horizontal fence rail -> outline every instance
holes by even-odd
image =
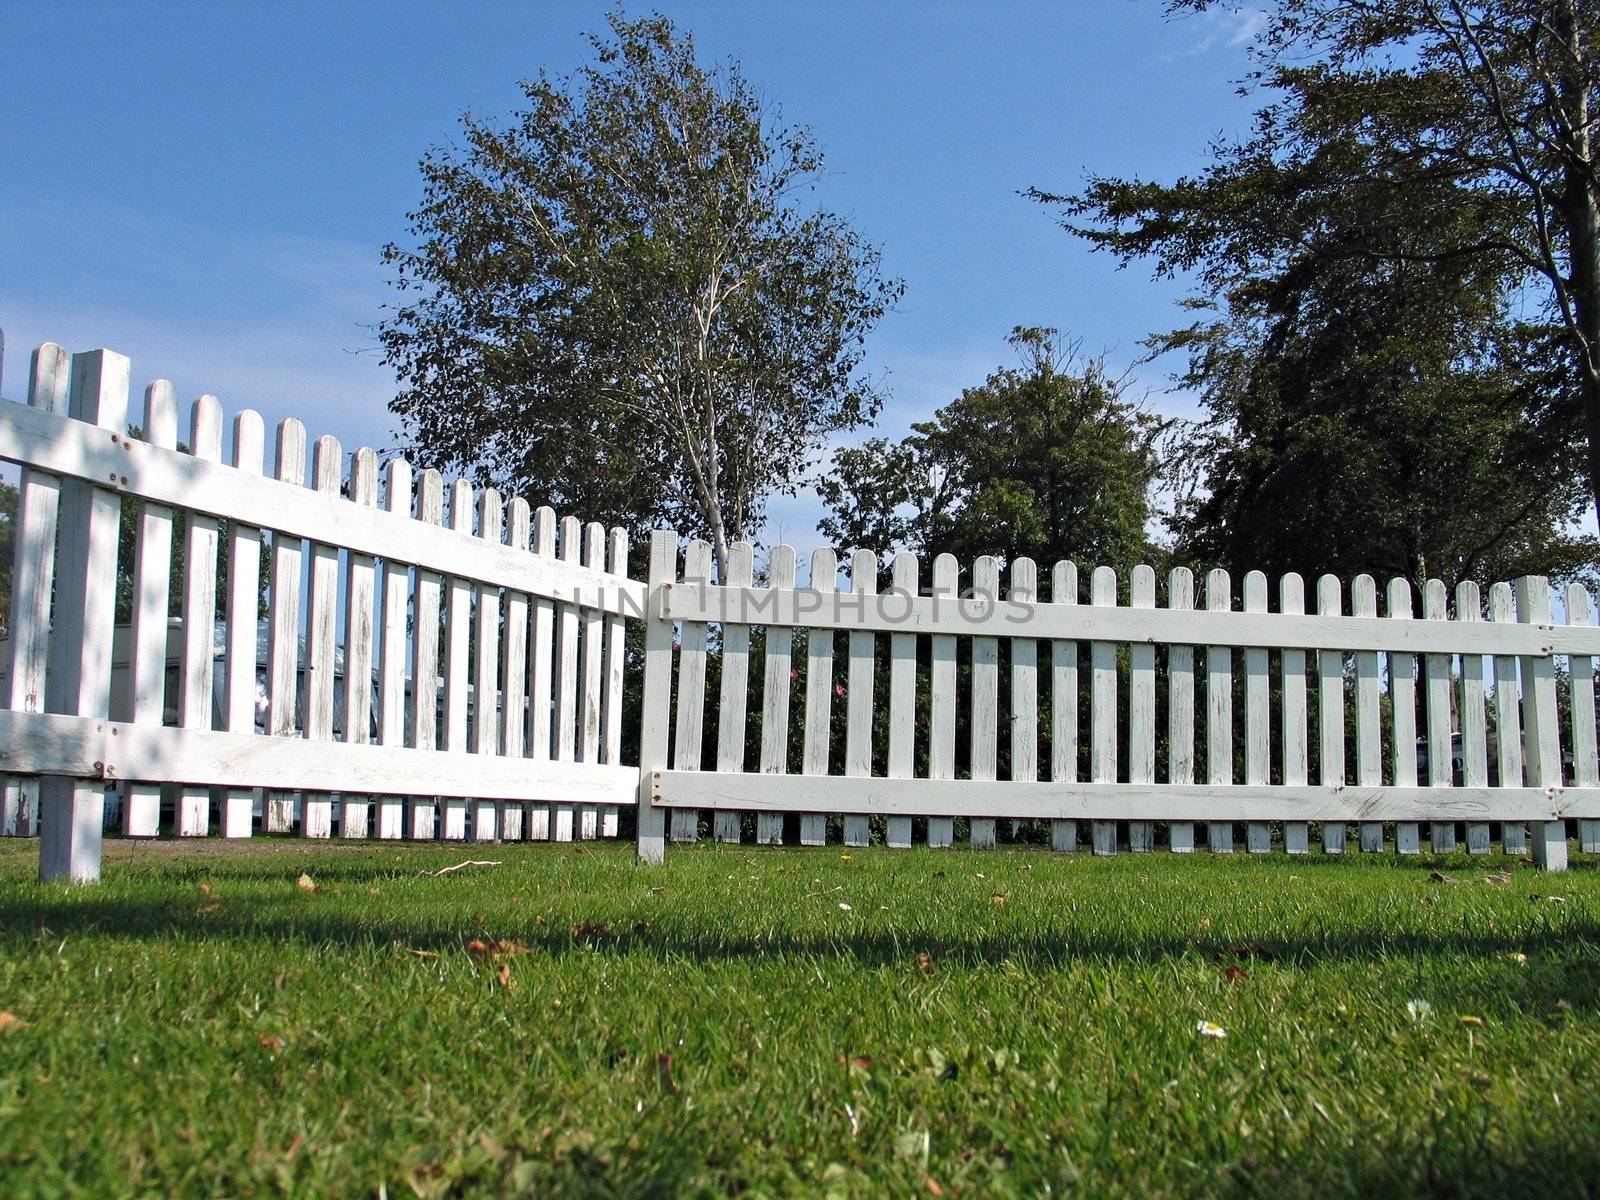
[[[1163,582],[1145,565],[1122,577],[1102,566],[1082,586],[1074,563],[1053,563],[1042,586],[1037,565],[1023,557],[1006,564],[980,557],[966,570],[945,554],[925,570],[913,555],[855,552],[844,569],[831,549],[814,552],[807,581],[798,583],[793,548],[773,547],[762,580],[752,577],[753,548],[734,547],[726,580],[712,581],[708,548],[663,534],[653,543],[642,734],[640,853],[657,859],[671,840],[778,841],[951,845],[960,822],[973,846],[994,845],[999,827],[1072,851],[1083,831],[1096,854],[1203,846],[1214,852],[1287,850],[1420,852],[1425,834],[1436,853],[1455,849],[1525,851],[1553,870],[1566,865],[1568,818],[1576,821],[1582,851],[1600,851],[1600,774],[1596,761],[1594,658],[1600,651],[1592,599],[1581,585],[1565,589],[1556,621],[1547,582],[1534,577],[1481,589],[1426,581],[1418,612],[1410,581],[1352,580],[1347,597],[1339,579],[1266,578],[1174,569]]]
[[[101,831],[111,815],[125,836],[273,833],[389,839],[557,839],[616,836],[638,799],[638,767],[622,763],[626,620],[643,616],[646,588],[627,574],[627,535],[526,504],[361,448],[347,455],[334,437],[310,439],[299,420],[280,421],[270,448],[261,416],[244,410],[227,423],[215,397],[196,399],[181,437],[177,392],[165,380],[152,383],[131,429],[129,360],[105,349],[72,355],[47,342],[33,354],[27,406],[0,401],[0,458],[19,467],[13,595],[0,684],[0,833],[40,833],[42,877],[97,878]]]

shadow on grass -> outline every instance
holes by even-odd
[[[23,954],[43,940],[90,935],[135,939],[206,941],[222,939],[301,945],[334,945],[369,952],[396,944],[417,950],[464,953],[469,939],[518,939],[531,953],[556,958],[578,952],[707,963],[772,960],[786,957],[849,960],[865,968],[916,970],[917,955],[929,954],[938,969],[972,969],[1004,963],[1039,972],[1086,964],[1149,964],[1182,959],[1307,971],[1329,964],[1476,960],[1494,968],[1474,994],[1487,1008],[1553,1016],[1559,1000],[1574,1008],[1600,1009],[1600,923],[1582,911],[1539,916],[1532,928],[1502,932],[1495,928],[1395,929],[1351,921],[1296,931],[1241,925],[1232,917],[1227,934],[1126,933],[1099,927],[1079,931],[1059,925],[955,932],[898,927],[880,930],[859,923],[833,931],[719,928],[714,915],[687,916],[668,911],[643,920],[637,916],[556,918],[509,911],[464,914],[459,901],[426,913],[411,905],[400,911],[347,915],[317,910],[318,899],[229,900],[211,912],[203,897],[177,899],[97,898],[47,892],[0,904],[0,950]]]

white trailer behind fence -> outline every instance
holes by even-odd
[[[706,543],[653,534],[647,583],[628,578],[626,535],[410,467],[305,431],[293,418],[277,426],[270,467],[262,418],[245,410],[228,423],[214,397],[195,400],[183,438],[172,385],[150,383],[130,436],[129,360],[103,349],[70,356],[47,342],[34,353],[27,406],[0,402],[0,459],[20,467],[12,601],[0,711],[0,833],[40,832],[42,878],[97,879],[109,790],[125,836],[276,833],[394,839],[503,840],[618,836],[623,809],[635,809],[639,854],[659,861],[668,842],[694,839],[950,845],[961,829],[976,848],[1028,831],[1069,852],[1084,831],[1094,853],[1236,849],[1326,853],[1439,850],[1526,850],[1550,870],[1566,866],[1570,819],[1583,852],[1600,852],[1594,661],[1600,645],[1590,594],[1574,585],[1554,605],[1546,580],[1422,587],[1420,615],[1408,581],[1316,581],[1227,576],[1094,569],[1085,594],[1074,563],[1053,563],[1045,583],[1031,560],[957,562],[855,553],[842,587],[834,552],[819,549],[800,588],[793,548],[734,546],[718,579]],[[644,623],[637,765],[622,762],[628,620]],[[128,502],[135,532],[120,567],[128,611],[118,619],[119,533]]]

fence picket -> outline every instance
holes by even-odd
[[[406,730],[407,622],[411,583],[410,566],[387,557],[383,565],[383,624],[380,654],[379,707],[379,742],[386,747],[404,747]],[[412,512],[412,472],[409,464],[403,458],[394,458],[387,463],[385,471],[385,509],[391,513],[409,517]],[[399,796],[385,795],[377,800],[376,837],[383,840],[398,840],[405,834],[405,804]]]
[[[971,777],[976,780],[993,780],[997,778],[999,644],[997,638],[981,636],[972,638],[972,708],[969,723],[969,756]],[[992,601],[999,599],[999,563],[993,556],[980,556],[974,562],[972,572],[972,595]],[[974,848],[992,848],[995,843],[995,819],[987,817],[974,817],[969,820],[969,841]]]
[[[413,646],[412,721],[414,744],[417,748],[433,749],[439,746],[438,711],[439,660],[441,625],[442,581],[439,574],[419,568],[416,573]],[[439,472],[430,468],[421,473],[417,489],[416,519],[423,524],[438,526],[443,524],[443,480]],[[439,830],[434,798],[412,796],[408,801],[407,836],[414,840],[433,840]]]
[[[1309,764],[1306,653],[1303,648],[1286,648],[1280,652],[1282,711],[1280,737],[1282,782],[1292,787],[1309,783]],[[1299,574],[1287,573],[1279,581],[1279,610],[1288,614],[1300,614],[1305,612],[1304,582]],[[1285,820],[1283,827],[1285,852],[1294,855],[1303,855],[1309,852],[1309,824],[1302,820]]]
[[[1168,652],[1168,781],[1175,784],[1192,784],[1195,776],[1195,686],[1194,647],[1189,645],[1170,645]],[[1168,573],[1168,609],[1191,610],[1194,606],[1194,577],[1190,568],[1178,567]],[[1174,821],[1169,824],[1169,848],[1176,853],[1192,853],[1194,846],[1194,827],[1191,821]]]
[[[914,634],[896,632],[890,637],[890,715],[886,769],[889,778],[910,778],[914,774],[916,714],[916,638]],[[892,568],[892,588],[896,593],[914,598],[919,592],[919,565],[916,555],[902,551],[895,557]],[[911,817],[891,816],[886,819],[886,844],[892,848],[909,848],[912,842],[913,827]]]
[[[605,619],[606,668],[604,699],[604,744],[603,761],[609,765],[619,765],[622,761],[622,724],[624,700],[624,675],[626,636],[623,616],[609,613]],[[619,578],[627,578],[629,544],[627,531],[617,526],[610,531],[608,545],[610,574]],[[601,836],[609,838],[618,836],[620,829],[620,812],[615,806],[607,806],[601,812]],[[747,584],[751,581],[747,573],[743,580]],[[744,638],[748,642],[748,627]],[[741,693],[741,705],[745,696]]]
[[[708,626],[702,622],[685,622],[682,629],[678,658],[678,679],[673,767],[677,770],[698,771],[702,769],[703,731]],[[683,581],[687,584],[708,582],[711,576],[711,548],[704,540],[690,541],[684,553]],[[697,839],[700,812],[693,809],[674,809],[671,821],[671,841],[692,842]]]
[[[173,510],[168,506],[145,503],[139,516],[135,556],[128,702],[122,706],[128,718],[139,724],[161,726],[164,716],[172,556]],[[143,433],[146,443],[174,450],[177,444],[177,393],[172,383],[161,379],[148,385],[144,397]],[[161,790],[159,782],[128,782],[123,789],[122,832],[129,837],[155,837],[159,832]]]
[[[528,672],[529,718],[529,756],[547,762],[553,758],[555,706],[554,699],[555,607],[549,598],[535,597],[532,603],[532,625]],[[533,553],[546,558],[555,557],[557,524],[555,512],[547,505],[535,510],[532,537]],[[535,840],[549,840],[552,836],[553,807],[547,804],[534,804],[527,808],[528,838]]]
[[[763,690],[763,708],[760,771],[765,774],[782,774],[787,772],[792,674],[792,628],[785,626],[768,626],[766,630]],[[768,567],[769,585],[774,588],[793,588],[796,576],[795,555],[792,547],[780,544],[772,548]],[[762,812],[757,815],[757,843],[765,845],[781,844],[783,831],[782,813]]]
[[[555,669],[555,724],[554,728],[555,756],[558,761],[571,762],[576,760],[580,681],[579,668],[580,613],[572,604],[561,603],[556,606]],[[560,520],[559,556],[565,563],[581,562],[582,524],[576,517],[568,516]],[[558,842],[572,841],[578,834],[576,805],[560,801],[551,808],[551,837]],[[681,840],[675,829],[672,840]]]
[[[304,540],[273,531],[271,545],[268,668],[268,735],[289,738],[296,736],[300,638],[300,591]],[[306,462],[306,430],[299,421],[289,417],[278,424],[275,448],[275,478],[281,482],[304,486]],[[287,833],[293,830],[295,799],[293,792],[273,790],[266,792],[263,820],[266,833]]]
[[[10,620],[10,658],[6,692],[6,710],[35,713],[44,712],[46,692],[46,666],[49,653],[52,586],[57,565],[56,546],[62,479],[26,466],[20,475],[15,523]],[[63,416],[68,413],[70,360],[64,348],[48,342],[38,345],[30,359],[28,407]],[[40,788],[38,776],[6,776],[0,807],[0,836],[33,836],[38,831]]]
[[[183,630],[178,693],[178,721],[180,728],[210,730],[213,723],[214,633],[217,605],[217,558],[219,546],[219,523],[215,517],[190,511],[187,521],[183,607]],[[193,405],[191,421],[191,455],[211,463],[221,460],[222,412],[216,397],[202,394]],[[180,785],[177,790],[176,829],[178,836],[206,836],[210,826],[210,789]]]
[[[346,614],[344,665],[345,689],[343,728],[345,741],[354,744],[372,743],[372,692],[376,590],[376,567],[374,557],[352,551],[347,555],[345,588]],[[377,456],[371,448],[361,447],[352,454],[348,498],[357,505],[376,506],[377,497]],[[364,794],[343,794],[339,834],[346,838],[367,838],[370,834],[370,797]]]
[[[1244,651],[1245,685],[1245,784],[1252,786],[1265,786],[1270,778],[1270,706],[1269,653],[1264,647],[1249,647]],[[1243,606],[1245,612],[1266,613],[1268,604],[1266,575],[1259,571],[1247,572],[1243,584]],[[1246,828],[1246,846],[1249,853],[1269,853],[1271,848],[1270,825],[1265,822],[1249,822]]]
[[[1114,783],[1118,776],[1118,679],[1116,646],[1111,642],[1093,641],[1091,647],[1090,778],[1095,783]],[[1116,574],[1112,568],[1101,565],[1092,572],[1090,584],[1090,604],[1095,607],[1116,607],[1118,599]],[[1098,856],[1115,855],[1117,848],[1117,826],[1114,820],[1097,819],[1092,822],[1092,852]]]
[[[954,779],[954,755],[956,724],[956,637],[949,635],[935,635],[931,639],[929,776],[934,779]],[[953,598],[957,592],[958,568],[955,558],[948,554],[939,554],[933,564],[931,594],[936,598]],[[938,848],[950,847],[953,840],[953,818],[933,816],[928,818],[928,845]]]
[[[1497,743],[1496,761],[1500,787],[1520,786],[1524,780],[1521,702],[1518,661],[1514,656],[1498,655],[1493,658]],[[1491,622],[1513,623],[1517,621],[1516,604],[1512,588],[1507,582],[1491,585],[1489,601]],[[1520,822],[1501,822],[1502,851],[1510,856],[1526,853],[1526,826]]]
[[[1207,646],[1207,776],[1210,784],[1233,784],[1232,715],[1232,650],[1229,646]],[[1228,573],[1220,568],[1208,572],[1206,583],[1206,608],[1211,611],[1229,611],[1231,607],[1231,585]],[[1233,849],[1233,829],[1231,820],[1208,822],[1208,847],[1212,853],[1231,853]]]
[[[847,721],[845,763],[845,775],[861,777],[870,776],[872,767],[872,718],[874,710],[875,672],[875,635],[869,630],[853,630],[849,637],[849,659],[847,689]],[[852,595],[869,595],[877,593],[878,557],[870,551],[860,550],[852,556],[850,574]],[[843,817],[843,839],[846,846],[859,847],[869,845],[869,821],[865,815],[851,814]]]
[[[1355,692],[1356,706],[1356,780],[1362,787],[1377,787],[1382,785],[1381,676],[1379,657],[1377,651],[1358,651],[1355,656],[1356,674]],[[1351,606],[1353,615],[1373,619],[1378,617],[1376,583],[1372,576],[1363,574],[1356,577],[1351,584]],[[1367,821],[1359,824],[1359,849],[1365,853],[1381,853],[1384,848],[1383,823]]]
[[[529,626],[529,595],[509,588],[505,595],[504,652],[500,681],[501,697],[500,740],[496,751],[508,758],[524,758],[527,750],[527,698]],[[528,553],[533,515],[526,501],[516,496],[507,505],[507,545],[518,551]],[[523,840],[526,830],[526,804],[507,802],[500,805],[499,837],[508,843]]]
[[[582,698],[580,752],[579,762],[599,763],[602,731],[602,708],[605,659],[603,642],[604,632],[604,616],[598,608],[583,609],[581,619],[582,643]],[[585,526],[583,562],[597,571],[605,571],[606,531],[601,523],[591,522]],[[577,813],[580,837],[591,840],[599,836],[599,808],[592,804],[580,805]]]
[[[336,622],[338,601],[338,547],[314,542],[311,547],[305,674],[306,709],[303,728],[308,741],[331,741],[334,714]],[[313,485],[318,492],[334,499],[340,495],[343,451],[337,439],[325,434],[316,440],[313,452]],[[327,793],[306,793],[302,800],[302,837],[325,838],[331,835],[332,799]]]
[[[807,637],[807,678],[802,772],[806,774],[825,775],[829,773],[834,658],[833,629],[811,628]],[[837,557],[831,549],[819,548],[812,555],[810,585],[814,591],[833,593],[837,585]],[[823,845],[826,839],[826,814],[803,812],[798,815],[800,845]]]
[[[1524,758],[1527,785],[1542,788],[1558,788],[1563,784],[1553,657],[1546,655],[1522,657]],[[1531,828],[1534,862],[1548,871],[1566,870],[1568,857],[1564,820],[1536,821]],[[1515,583],[1519,621],[1547,626],[1552,622],[1548,580],[1538,576],[1522,576]]]
[[[1153,783],[1155,779],[1156,747],[1155,728],[1155,678],[1156,650],[1154,644],[1135,644],[1130,647],[1129,700],[1128,776],[1130,782]],[[1153,569],[1141,563],[1134,567],[1130,576],[1130,605],[1135,608],[1154,609],[1156,600],[1156,581]],[[1131,819],[1128,824],[1128,844],[1132,852],[1151,852],[1155,847],[1155,822]]]
[[[1347,778],[1344,714],[1344,657],[1341,651],[1318,651],[1319,755],[1319,780],[1325,786],[1343,787]],[[1338,615],[1342,608],[1342,590],[1338,578],[1324,574],[1318,581],[1318,612],[1324,615]],[[1322,829],[1323,850],[1329,854],[1343,854],[1346,844],[1346,830],[1343,822],[1324,822]]]
[[[1463,785],[1467,787],[1484,787],[1488,785],[1487,753],[1487,729],[1483,656],[1464,652],[1461,659],[1460,702],[1460,723],[1462,739]],[[1482,620],[1479,586],[1471,581],[1461,581],[1456,588],[1456,620],[1475,622]],[[1490,850],[1490,828],[1487,822],[1468,822],[1466,826],[1467,850],[1473,854],[1484,854]]]
[[[228,594],[226,608],[226,691],[225,728],[231,733],[247,735],[255,733],[258,686],[257,671],[262,534],[259,528],[231,521],[228,548]],[[235,416],[233,467],[258,477],[264,471],[265,425],[259,413],[245,409]],[[257,791],[234,788],[221,792],[220,833],[223,838],[249,838],[252,833],[254,803]]]
[[[750,635],[749,624],[731,622],[724,625],[722,633],[722,663],[718,712],[717,771],[734,772],[744,771]],[[748,542],[737,542],[729,549],[728,580],[734,586],[749,586],[753,578],[753,548]],[[714,837],[719,842],[738,844],[742,827],[740,813],[720,809],[713,817]]]
[[[1586,655],[1571,655],[1569,665],[1571,739],[1573,764],[1573,785],[1579,787],[1600,786],[1600,762],[1597,758],[1594,680],[1594,659]],[[1594,624],[1594,611],[1589,591],[1580,583],[1571,583],[1565,591],[1566,622],[1570,625],[1587,626]],[[1600,819],[1585,818],[1578,821],[1580,851],[1587,853],[1600,852]]]
[[[481,585],[475,589],[476,610],[473,664],[473,710],[475,751],[483,756],[500,754],[502,735],[499,715],[501,615],[500,589],[492,585]],[[499,491],[489,486],[479,494],[478,536],[492,545],[502,545],[504,529],[504,506]],[[472,801],[472,840],[481,842],[498,840],[501,835],[499,805],[492,799],[477,798]]]
[[[1451,707],[1451,655],[1429,654],[1424,656],[1425,702],[1427,727],[1428,779],[1429,786],[1449,787],[1454,785]],[[1423,615],[1425,620],[1448,621],[1448,596],[1442,580],[1428,579],[1423,587]],[[1457,846],[1454,821],[1434,821],[1430,829],[1430,846],[1434,854],[1453,852]]]
[[[116,572],[105,568],[116,561],[121,509],[120,495],[82,480],[70,480],[62,490],[59,511],[60,541],[55,582],[54,623],[48,635],[45,711],[101,719],[109,717]],[[95,882],[99,880],[105,792],[100,780],[47,775],[40,779],[40,881]],[[72,355],[68,410],[74,419],[109,430],[118,440],[126,435],[129,383],[129,360],[105,349]]]
[[[1395,787],[1416,787],[1418,780],[1416,745],[1415,702],[1416,655],[1392,652],[1389,657],[1393,743],[1392,750]],[[1395,578],[1390,581],[1387,590],[1388,618],[1408,620],[1413,616],[1411,587],[1406,579]],[[1420,852],[1420,828],[1416,822],[1396,823],[1396,851],[1401,854],[1416,854]]]
[[[445,581],[444,646],[444,749],[451,752],[465,752],[469,749],[468,737],[472,616],[474,588],[470,579],[452,575]],[[466,480],[457,479],[451,485],[450,528],[464,538],[472,536],[474,520],[473,488]],[[447,841],[462,841],[468,837],[467,800],[459,796],[444,796],[439,799],[441,815],[440,837]]]
[[[1010,641],[1011,669],[1010,708],[1011,742],[1011,780],[1029,782],[1036,780],[1038,772],[1038,721],[1037,640],[1019,636]],[[1030,605],[1036,604],[1038,598],[1037,571],[1034,560],[1019,556],[1011,562],[1009,599]]]
[[[1076,781],[1078,777],[1079,715],[1078,642],[1053,639],[1051,644],[1052,664],[1051,698],[1052,718],[1051,745],[1051,779],[1058,781]],[[1052,603],[1059,605],[1076,605],[1080,599],[1076,563],[1060,560],[1052,568]],[[1076,851],[1077,825],[1075,820],[1059,819],[1051,822],[1052,849],[1064,853]]]

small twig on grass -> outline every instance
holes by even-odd
[[[495,860],[466,860],[464,861],[441,869],[435,872],[426,873],[434,877],[442,876],[469,867],[493,867],[502,865],[501,861]]]

